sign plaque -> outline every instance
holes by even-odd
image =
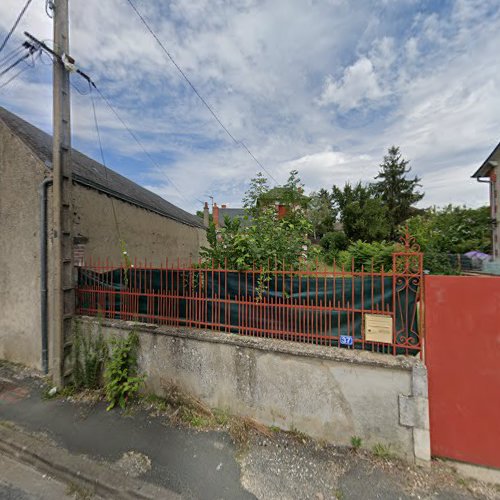
[[[364,328],[365,334],[365,340],[368,341],[384,343],[391,343],[393,339],[393,321],[391,316],[371,314],[365,314]]]

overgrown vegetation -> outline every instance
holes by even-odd
[[[119,405],[123,410],[131,398],[135,396],[144,380],[144,377],[138,374],[137,359],[137,351],[139,343],[139,337],[135,331],[130,332],[126,338],[112,338],[106,342],[103,335],[101,323],[99,319],[96,333],[92,333],[92,327],[89,323],[83,330],[81,321],[76,320],[74,326],[73,351],[72,349],[73,366],[71,383],[61,391],[55,393],[54,388],[48,387],[46,397],[73,396],[79,391],[92,391],[93,399],[103,397],[99,394],[100,390],[108,402],[107,411]]]
[[[387,459],[394,457],[394,453],[392,451],[390,447],[390,445],[385,445],[381,443],[378,443],[373,446],[373,454],[378,457],[380,458]]]
[[[136,332],[132,330],[126,338],[113,338],[110,342],[110,354],[106,364],[104,373],[106,398],[109,403],[107,410],[110,410],[117,405],[124,409],[129,399],[137,393],[145,377],[137,375],[137,350],[139,343],[139,338]]]
[[[174,425],[185,425],[199,429],[223,429],[227,431],[235,444],[243,449],[247,444],[251,433],[257,433],[272,438],[272,430],[250,418],[231,415],[227,409],[212,409],[198,399],[182,390],[173,383],[163,386],[164,397],[153,395],[147,395],[142,399],[147,409],[153,410],[155,414],[165,414]]]
[[[362,438],[358,436],[352,436],[351,439],[351,445],[354,450],[358,450],[362,445]]]
[[[312,247],[308,236],[313,228],[306,215],[307,198],[303,194],[303,188],[296,171],[292,171],[287,182],[280,190],[270,189],[265,178],[261,174],[251,180],[251,185],[244,198],[246,217],[252,217],[252,224],[248,226],[242,225],[240,219],[226,219],[223,227],[217,229],[212,223],[207,232],[209,247],[202,248],[201,255],[205,264],[226,267],[231,269],[244,270],[255,268],[264,270],[281,269],[299,269],[308,262],[314,261],[319,252]],[[278,202],[287,207],[285,217],[280,218],[274,204]]]
[[[96,335],[92,335],[90,330],[91,326],[87,325],[86,331],[82,332],[82,325],[79,320],[75,320],[74,328],[73,351],[73,385],[76,390],[87,389],[96,389],[102,385],[102,376],[103,370],[107,357],[108,348],[102,333],[102,329],[100,321],[98,323],[98,331]]]
[[[424,268],[434,274],[457,274],[461,268],[460,255],[474,250],[488,254],[491,250],[491,222],[488,206],[476,209],[453,206],[423,209],[414,206],[424,198],[419,176],[412,175],[410,165],[397,146],[392,146],[387,151],[372,182],[347,183],[343,186],[333,185],[331,190],[324,188],[305,196],[297,171],[292,171],[286,184],[271,189],[262,173],[253,179],[243,200],[248,223],[242,224],[239,219],[226,219],[224,227],[217,228],[212,224],[208,230],[209,246],[202,251],[205,264],[241,270],[256,268],[264,271],[283,268],[296,270],[312,264],[319,258],[327,264],[350,269],[353,258],[356,270],[373,268],[389,271],[392,265],[392,254],[406,225],[424,253]]]

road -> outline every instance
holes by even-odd
[[[3,500],[41,500],[66,499],[75,498],[73,490],[71,486],[64,484],[30,467],[20,463],[0,453],[0,498]]]

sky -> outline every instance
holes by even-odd
[[[297,169],[307,192],[360,180],[367,183],[374,179],[387,148],[397,144],[412,168],[411,174],[420,176],[425,196],[420,206],[455,204],[478,206],[488,204],[488,187],[470,178],[500,140],[500,0],[175,0],[158,2],[133,0],[178,64],[238,142],[242,141],[277,182],[284,183],[292,169]],[[146,149],[148,157],[98,95],[94,94],[106,165],[192,213],[213,197],[216,202],[238,207],[251,178],[261,169],[242,146],[232,142],[159,47],[125,0],[70,0],[70,52],[78,67],[90,75]],[[0,91],[0,105],[50,133],[51,129],[51,60],[43,55]],[[88,86],[78,75],[72,75],[72,146],[101,162]],[[45,0],[34,0],[1,57],[20,46],[25,30],[51,45],[52,23],[45,11]],[[5,36],[25,2],[21,0],[0,1],[0,41]],[[0,78],[1,86],[14,72]]]

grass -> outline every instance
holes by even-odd
[[[300,431],[294,427],[292,427],[287,433],[295,439],[300,442],[304,443],[304,444],[310,439],[308,435],[301,431]]]
[[[271,433],[267,427],[258,423],[250,418],[231,415],[227,409],[218,408],[212,409],[198,399],[184,391],[174,384],[168,384],[163,387],[164,397],[160,397],[152,394],[144,396],[142,401],[148,409],[166,415],[172,424],[184,425],[201,430],[223,429],[227,430],[235,444],[239,447],[245,447],[252,432],[256,432],[271,437]]]
[[[394,455],[391,449],[390,450],[390,445],[385,445],[381,443],[378,443],[374,445],[373,449],[373,453],[376,457],[384,459],[389,459],[393,457]]]
[[[70,384],[66,386],[61,389],[57,389],[54,393],[50,394],[54,387],[52,384],[48,383],[44,387],[41,396],[43,400],[49,400],[59,398],[63,398],[73,396],[77,392],[74,386]]]
[[[352,436],[351,439],[351,445],[354,450],[358,450],[362,445],[362,438],[358,436]]]

